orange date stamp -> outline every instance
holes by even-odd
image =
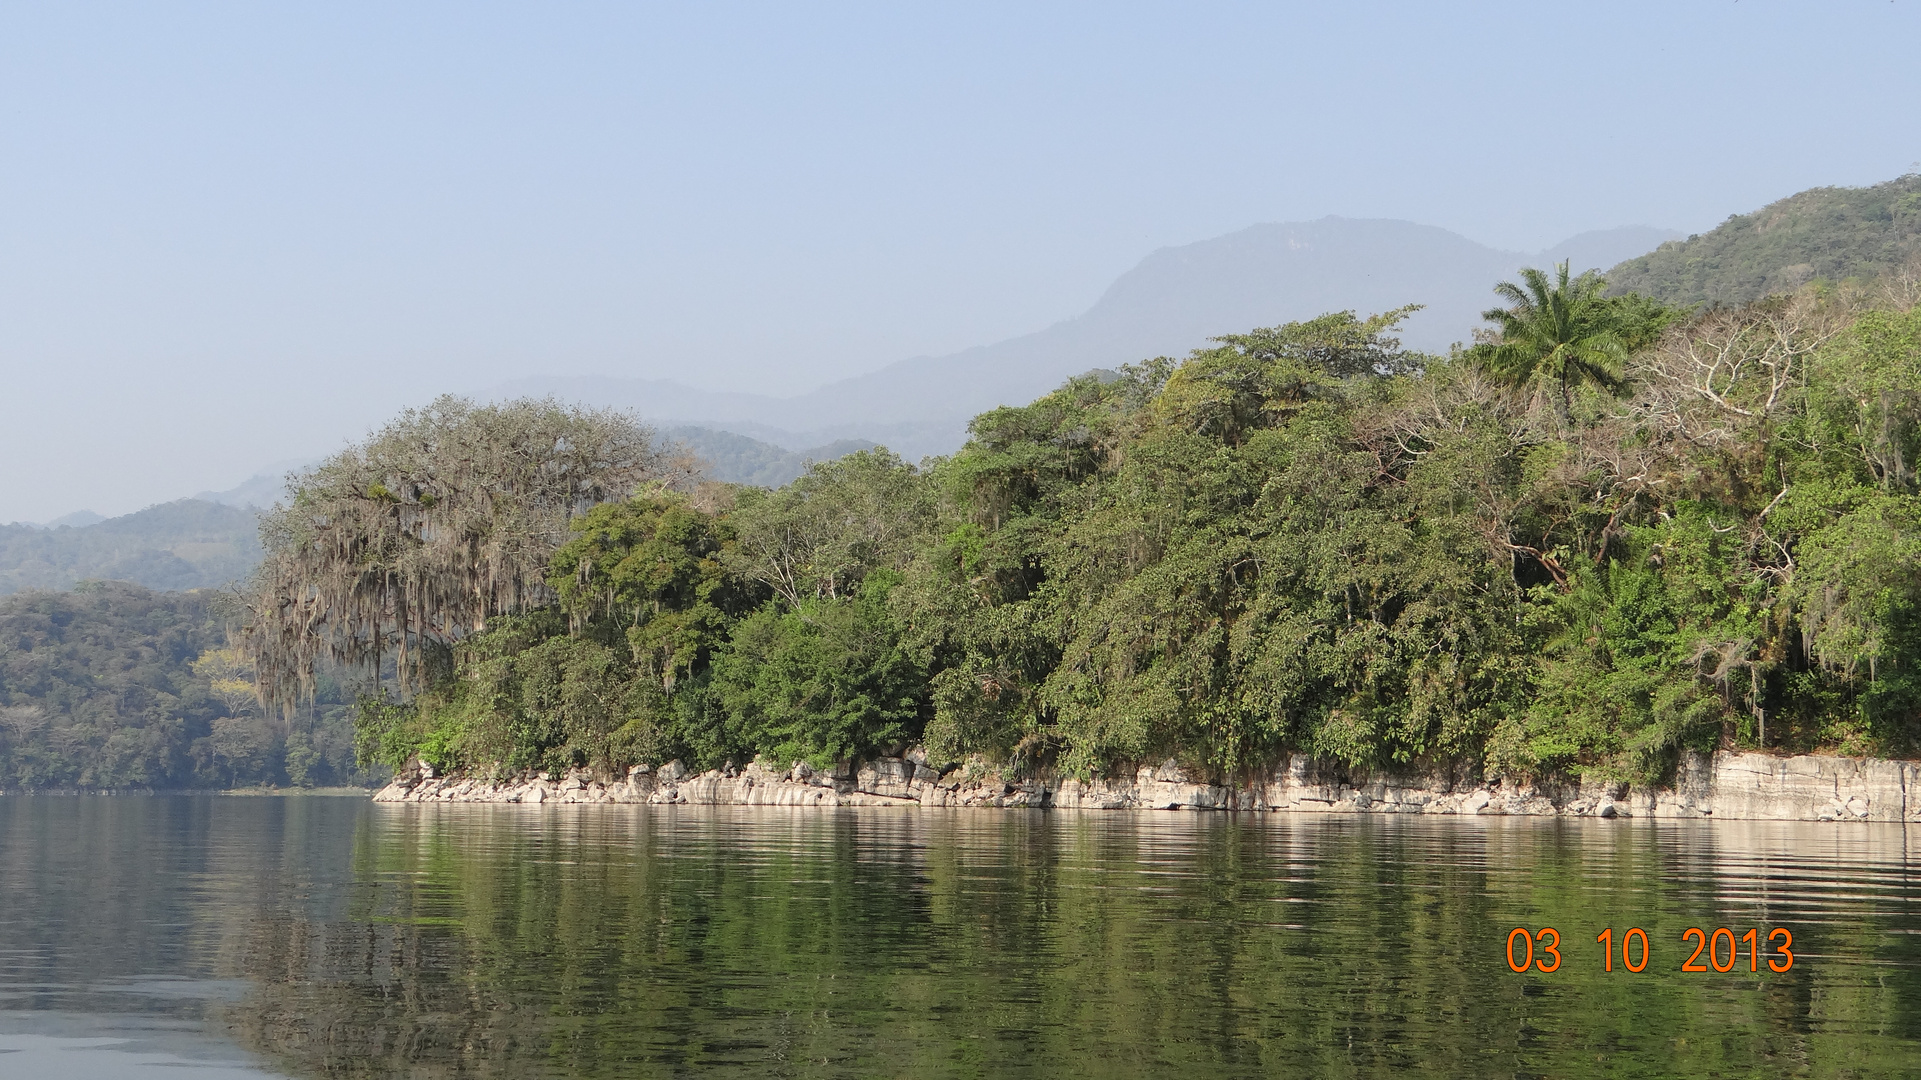
[[[1776,927],[1763,938],[1758,928],[1752,928],[1739,935],[1725,926],[1710,931],[1691,926],[1681,934],[1682,950],[1692,943],[1693,950],[1678,968],[1681,973],[1730,973],[1740,968],[1745,944],[1746,972],[1757,973],[1764,968],[1775,973],[1787,972],[1794,966],[1793,933],[1784,927]],[[1562,939],[1558,930],[1549,926],[1534,932],[1518,926],[1507,935],[1505,958],[1510,971],[1552,973],[1562,967]],[[1645,930],[1630,927],[1617,938],[1614,928],[1605,929],[1594,938],[1602,952],[1603,971],[1616,972],[1617,956],[1620,968],[1635,974],[1647,971],[1652,950]]]

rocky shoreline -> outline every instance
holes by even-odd
[[[1810,755],[1791,757],[1725,752],[1685,759],[1672,787],[1647,791],[1600,784],[1514,784],[1467,775],[1366,773],[1296,756],[1234,784],[1208,783],[1172,762],[1140,767],[1128,776],[1085,781],[1048,776],[1013,777],[980,760],[933,766],[917,747],[899,755],[819,772],[802,763],[781,772],[754,762],[744,768],[693,773],[676,760],[659,767],[640,765],[618,780],[577,771],[561,776],[528,776],[498,781],[436,774],[423,764],[404,771],[373,797],[380,803],[659,804],[786,806],[1015,807],[1073,809],[1142,809],[1424,814],[1893,822],[1921,821],[1921,762]]]

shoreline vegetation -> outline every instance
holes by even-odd
[[[225,588],[162,592],[116,580],[0,595],[0,791],[374,787],[427,766],[479,782],[581,772],[621,783],[636,765],[677,761],[696,773],[833,769],[919,746],[940,762],[978,761],[1008,777],[1113,784],[1170,761],[1198,782],[1229,784],[1299,757],[1326,769],[1657,791],[1702,753],[1899,759],[1921,750],[1921,174],[1869,188],[1811,189],[1597,275],[1530,270],[1500,287],[1485,330],[1441,356],[1404,348],[1397,329],[1413,307],[1366,317],[1351,311],[1223,337],[1190,355],[1084,374],[1031,403],[978,415],[962,450],[913,464],[878,446],[817,465],[778,489],[714,482],[685,446],[621,413],[529,400],[483,405],[446,397],[293,477],[252,548],[181,519],[152,537],[64,530],[95,565],[206,568],[242,549],[263,554],[252,579]],[[71,571],[25,526],[12,530],[15,584]],[[138,554],[159,543],[180,566]]]
[[[915,466],[880,448],[820,464],[778,491],[703,482],[629,417],[538,400],[486,406],[444,397],[291,481],[291,499],[264,520],[265,563],[245,595],[238,640],[267,706],[292,714],[326,666],[381,676],[355,708],[360,762],[485,782],[512,777],[590,775],[621,783],[637,765],[674,760],[697,772],[829,770],[914,743],[939,762],[979,760],[1007,778],[1116,784],[1156,761],[1217,787],[1296,758],[1332,769],[1462,774],[1515,788],[1599,784],[1628,796],[1670,785],[1686,761],[1718,750],[1901,758],[1921,743],[1921,320],[1911,280],[1876,289],[1817,285],[1736,307],[1682,310],[1561,268],[1502,285],[1487,335],[1442,357],[1406,351],[1393,332],[1413,307],[1362,318],[1351,312],[1218,338],[1212,348],[1080,377],[1033,403],[977,416],[964,450]]]

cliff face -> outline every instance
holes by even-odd
[[[1464,776],[1367,774],[1293,756],[1271,771],[1228,786],[1195,780],[1174,762],[1139,768],[1132,776],[1092,780],[1010,777],[979,761],[936,768],[917,750],[828,773],[800,765],[782,772],[754,764],[732,772],[689,773],[679,762],[634,768],[624,779],[608,780],[577,772],[558,778],[538,777],[497,782],[461,777],[437,777],[426,767],[408,771],[373,797],[379,802],[625,803],[796,806],[1013,807],[1080,809],[1162,809],[1741,819],[1746,820],[1921,821],[1921,763],[1821,756],[1775,757],[1761,754],[1723,753],[1687,759],[1670,789],[1631,792],[1603,785],[1514,785]]]

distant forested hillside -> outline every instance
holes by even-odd
[[[47,528],[16,524],[0,526],[0,596],[30,589],[63,589],[88,579],[130,581],[156,589],[178,590],[215,587],[244,576],[261,558],[254,511],[187,498],[90,525]]]
[[[1747,215],[1736,215],[1708,233],[1661,245],[1656,251],[1619,264],[1607,275],[1614,294],[1639,293],[1678,305],[1735,305],[1794,290],[1816,278],[1833,282],[1879,279],[1921,257],[1921,174],[1913,174],[1867,188],[1824,187],[1801,192]]]
[[[290,718],[266,715],[254,700],[244,664],[225,644],[224,628],[209,606],[209,592],[158,592],[121,582],[91,582],[69,592],[28,591],[0,599],[0,789],[222,787],[253,783],[352,784],[370,779],[353,764],[352,722],[335,682],[321,679],[314,702]]]
[[[718,481],[765,487],[780,487],[800,477],[810,463],[834,460],[857,451],[874,447],[876,443],[858,439],[844,439],[796,452],[736,433],[700,427],[673,427],[661,430],[662,436],[683,446],[706,464],[707,475]]]

